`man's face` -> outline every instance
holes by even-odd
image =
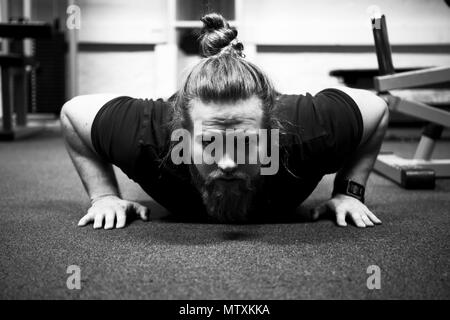
[[[193,124],[193,131],[191,144],[195,167],[191,169],[196,186],[202,194],[208,213],[222,222],[233,221],[237,222],[246,220],[247,215],[254,205],[253,201],[260,178],[260,167],[258,156],[259,148],[265,147],[258,143],[258,133],[262,125],[263,113],[260,99],[253,97],[248,99],[228,104],[204,103],[198,100],[191,102],[190,114]]]

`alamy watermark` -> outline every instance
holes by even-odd
[[[79,266],[75,265],[71,265],[67,267],[66,273],[71,275],[67,278],[66,282],[66,285],[69,290],[81,290],[81,269]]]
[[[66,12],[68,16],[66,22],[66,26],[68,30],[77,30],[81,29],[81,10],[79,6],[75,5],[71,5],[67,7]]]
[[[367,268],[366,273],[370,275],[367,279],[366,284],[367,288],[370,290],[378,289],[377,290],[381,289],[381,270],[379,266],[375,265],[371,265]]]
[[[260,171],[261,175],[274,175],[278,172],[279,166],[279,129],[261,129],[251,132],[243,132],[233,129],[228,129],[224,131],[203,131],[202,126],[196,126],[192,137],[190,130],[182,129],[177,129],[172,132],[171,137],[171,142],[179,142],[171,149],[171,159],[174,164],[204,164],[211,165],[215,163],[217,164],[226,157],[233,160],[237,164],[261,164]]]

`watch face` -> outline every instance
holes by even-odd
[[[352,194],[359,196],[362,196],[363,190],[361,186],[357,184],[352,181],[350,181],[348,185],[348,187],[347,191]]]

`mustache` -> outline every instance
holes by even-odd
[[[244,184],[243,186],[246,190],[251,191],[253,190],[251,177],[247,174],[243,172],[226,173],[220,170],[215,170],[209,174],[205,180],[205,186],[208,187],[215,183],[216,181],[220,180],[231,181],[235,180],[239,181]]]
[[[245,222],[248,218],[250,202],[253,197],[253,181],[249,175],[243,172],[238,172],[228,173],[218,169],[209,174],[204,181],[204,185],[202,195],[209,215],[218,221],[225,223]]]

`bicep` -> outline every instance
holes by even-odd
[[[67,118],[70,122],[77,134],[86,146],[88,146],[93,152],[94,150],[91,139],[91,131],[93,122],[99,110],[109,101],[119,96],[120,95],[108,94],[97,94],[95,95],[88,95],[78,96],[65,103],[61,111],[61,116]]]
[[[375,132],[383,118],[387,116],[388,110],[386,102],[375,94],[371,92],[366,90],[350,88],[346,87],[336,87],[334,88],[344,92],[350,96],[354,100],[360,111],[363,121],[363,135],[362,139],[361,144],[364,144],[372,135]]]

